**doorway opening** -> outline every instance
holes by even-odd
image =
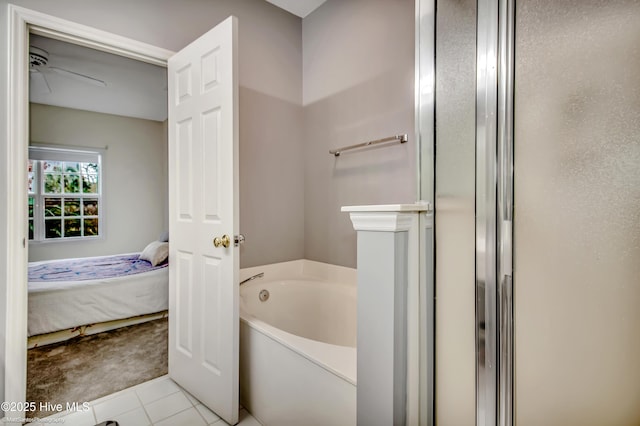
[[[11,327],[7,327],[5,369],[12,374],[5,381],[5,399],[12,401],[26,401],[26,374],[19,374],[20,370],[26,373],[27,345],[27,320],[28,300],[26,267],[27,263],[27,236],[28,198],[24,183],[28,181],[27,175],[29,136],[29,92],[28,86],[30,57],[28,48],[30,34],[52,38],[164,67],[172,52],[80,25],[18,7],[9,4],[10,28],[10,50],[9,61],[11,81],[9,85],[8,133],[11,146],[7,172],[12,178],[12,183],[8,185],[9,197],[15,207],[10,213],[8,223],[12,233],[7,240],[7,263],[12,266],[7,270],[8,283],[12,283],[7,289],[7,317],[12,319]],[[81,181],[83,174],[70,172],[68,181]],[[59,172],[61,185],[64,181],[64,172]],[[64,203],[61,199],[58,205],[64,211]],[[70,223],[69,232],[78,232],[74,228]],[[64,212],[59,217],[64,227]],[[69,213],[75,201],[69,203]],[[78,207],[85,204],[78,202]]]
[[[26,417],[46,417],[70,401],[90,401],[168,374],[168,260],[144,257],[147,252],[166,258],[168,253],[168,207],[167,68],[36,34],[29,34],[29,50],[28,251],[28,339],[26,400],[36,402]]]

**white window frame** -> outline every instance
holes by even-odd
[[[27,220],[33,220],[34,226],[34,236],[28,242],[39,244],[45,243],[94,240],[104,238],[104,201],[103,186],[104,150],[97,148],[86,148],[46,145],[30,145],[29,150],[29,160],[36,160],[36,167],[34,167],[35,193],[28,193],[28,198],[34,197],[33,218],[28,217]],[[64,170],[60,173],[61,177],[62,192],[58,194],[45,194],[44,187],[43,165],[44,161],[54,161],[88,163],[98,163],[98,184],[97,193],[86,193],[82,192],[69,194],[64,193]],[[64,198],[75,198],[80,200],[80,215],[72,218],[81,220],[81,229],[83,230],[84,211],[83,213],[83,199],[97,199],[98,209],[97,215],[92,215],[88,217],[98,219],[98,235],[84,236],[64,236],[64,203]],[[45,215],[45,198],[61,198],[61,228],[63,236],[56,238],[46,238]]]

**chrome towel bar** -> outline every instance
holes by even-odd
[[[328,151],[331,155],[338,156],[343,152],[354,149],[361,148],[388,142],[395,142],[404,143],[408,141],[408,137],[407,133],[402,135],[396,135],[389,137],[381,139],[366,142],[337,149]]]

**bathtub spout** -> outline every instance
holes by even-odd
[[[264,276],[264,272],[261,272],[246,279],[241,281],[239,284],[240,285],[245,284],[245,283],[255,279],[260,278]]]

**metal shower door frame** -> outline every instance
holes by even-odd
[[[513,307],[513,155],[514,41],[515,0],[478,0],[477,7],[476,162],[476,425],[513,425],[514,400],[513,331],[514,316]]]

